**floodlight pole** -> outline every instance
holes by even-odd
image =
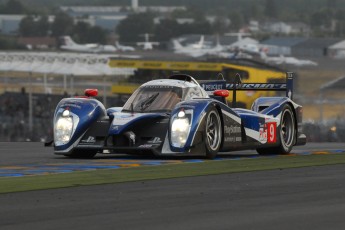
[[[33,128],[33,108],[32,87],[32,72],[29,72],[29,86],[28,93],[29,99],[28,97],[29,103],[29,127],[30,139],[32,134]]]
[[[70,75],[70,96],[74,96],[75,95],[74,90],[74,75],[72,75],[74,74]]]
[[[44,92],[47,93],[47,73],[44,73],[43,78],[44,88]]]
[[[65,94],[67,91],[67,77],[65,73],[63,76],[63,88]]]
[[[105,85],[106,81],[106,77],[107,76],[103,75],[103,103],[105,107],[107,107],[106,102],[107,104],[107,96],[106,93],[107,95],[106,88],[106,83]]]
[[[319,105],[320,111],[319,109],[320,115],[320,123],[323,123],[323,93],[321,89],[319,92],[320,107]]]
[[[6,92],[7,91],[8,83],[8,76],[10,72],[8,70],[6,73],[5,71],[4,82],[4,91]]]

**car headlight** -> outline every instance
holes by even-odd
[[[190,119],[191,121],[191,114],[187,115],[184,111],[180,111],[177,116],[174,116],[171,125],[171,142],[172,146],[179,148],[184,147],[185,144],[187,140],[190,130],[191,124]]]
[[[55,145],[57,146],[67,144],[70,140],[74,132],[77,123],[79,119],[74,117],[78,117],[67,110],[58,113],[58,114],[55,121],[54,130],[54,137]]]
[[[71,117],[60,117],[57,121],[55,130],[56,138],[56,139],[61,141],[62,142],[66,143],[70,140],[73,128],[73,122]]]

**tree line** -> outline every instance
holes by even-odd
[[[153,12],[137,13],[129,12],[128,17],[120,22],[116,28],[116,32],[121,42],[131,43],[144,39],[139,36],[145,33],[155,34],[154,40],[162,42],[169,41],[172,37],[177,37],[183,34],[222,34],[226,32],[236,31],[247,24],[251,20],[257,20],[261,22],[268,21],[303,22],[312,28],[312,36],[325,36],[329,37],[336,36],[344,36],[345,32],[345,7],[341,1],[333,0],[315,0],[310,4],[311,1],[301,0],[292,0],[288,1],[278,0],[216,0],[212,1],[206,0],[191,1],[185,0],[173,1],[164,1],[165,5],[183,4],[187,4],[187,10],[177,10],[161,19],[159,24],[154,23],[154,18],[160,16]],[[80,22],[74,23],[74,19],[62,12],[58,8],[44,9],[32,9],[18,0],[10,0],[0,5],[0,13],[5,14],[26,14],[27,16],[21,21],[19,29],[19,36],[47,36],[58,37],[64,35],[70,35],[77,41],[83,43],[105,43],[109,32],[99,27],[90,25],[84,22]],[[177,22],[177,18],[192,18],[194,22],[181,24]],[[205,19],[207,14],[216,15],[212,23]],[[48,15],[55,15],[55,21],[50,23],[48,19]],[[308,9],[308,2],[310,6]]]
[[[19,28],[19,35],[25,37],[30,37],[49,36],[57,38],[64,35],[70,35],[79,42],[84,43],[90,42],[95,43],[106,43],[106,32],[101,28],[97,26],[92,26],[85,22],[80,21],[75,24],[73,18],[63,12],[59,12],[53,16],[55,16],[54,22],[50,23],[47,15],[43,15],[37,16],[29,15],[23,18],[20,23]]]

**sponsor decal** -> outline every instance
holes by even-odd
[[[63,104],[62,103],[61,107],[66,107],[66,109],[69,109],[69,107],[80,109],[81,109],[81,106],[79,105],[67,103]]]
[[[268,122],[270,123],[266,123],[267,127],[267,142],[270,143],[276,143],[276,136],[277,136],[276,132],[277,124],[274,122]]]
[[[276,143],[276,130],[277,124],[274,122],[269,122],[262,125],[262,124],[260,125],[259,134],[259,141],[262,143]]]
[[[283,84],[276,84],[258,83],[244,83],[240,84],[236,84],[236,87],[238,89],[286,89],[286,84],[282,83]],[[227,84],[227,89],[233,89],[235,85],[235,84]]]
[[[259,141],[262,143],[266,143],[267,141],[267,129],[266,124],[260,124],[259,135]]]
[[[91,136],[90,136],[86,139],[82,140],[83,143],[95,143],[96,141],[95,137]]]
[[[163,119],[165,120],[157,121],[156,124],[165,124],[169,122],[169,120],[167,119]]]
[[[154,137],[153,139],[148,141],[148,143],[156,144],[160,144],[162,142],[160,138],[158,137]]]
[[[233,134],[237,134],[241,133],[241,128],[240,126],[236,126],[230,125],[232,126],[225,126],[224,128],[224,132],[229,135]]]
[[[233,137],[228,137],[224,138],[224,141],[227,142],[241,142],[242,141],[242,137],[238,136],[239,137],[235,137],[231,136]]]
[[[227,142],[240,142],[242,141],[242,137],[237,135],[240,134],[241,134],[241,127],[239,126],[231,125],[229,126],[224,126],[224,130],[225,136],[224,141]]]
[[[211,85],[203,85],[204,90],[207,91],[214,91],[219,89],[223,89],[223,84],[215,84]]]
[[[98,120],[95,122],[100,123],[109,123],[109,121],[105,120]]]
[[[142,63],[142,66],[145,67],[152,67],[157,68],[162,66],[164,64],[162,63],[157,62],[157,63],[152,62],[148,62],[146,63]]]

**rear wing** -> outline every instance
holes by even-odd
[[[228,83],[224,80],[210,81],[203,81],[199,82],[200,86],[203,87],[204,90],[208,92],[213,92],[213,91],[222,89],[225,90],[232,90],[233,92],[233,108],[235,104],[236,106],[236,91],[246,91],[250,90],[261,91],[285,91],[286,93],[286,97],[290,98],[292,101],[293,97],[293,83],[294,73],[292,72],[287,72],[286,75],[286,82],[284,83],[242,83],[239,75],[236,76],[236,79],[234,83]]]

